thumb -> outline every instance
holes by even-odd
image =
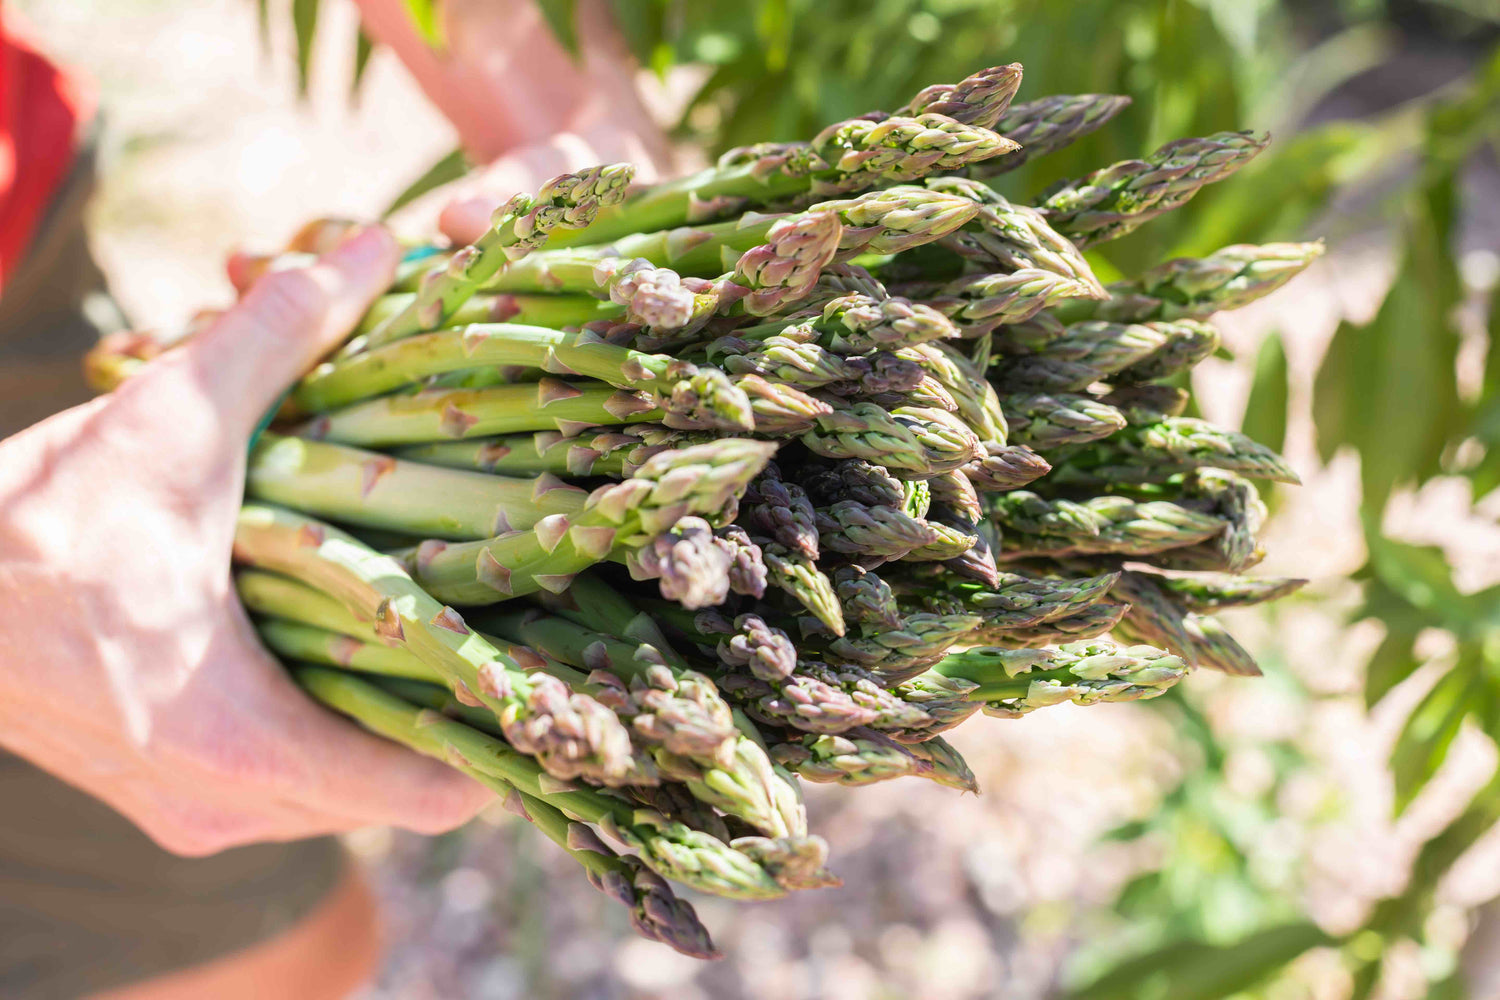
[[[183,348],[185,358],[223,411],[224,419],[243,425],[246,434],[294,381],[345,339],[376,298],[392,285],[400,252],[394,238],[382,227],[374,226],[354,230],[313,265],[271,272],[262,276],[239,302]]]

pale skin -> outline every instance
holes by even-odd
[[[314,266],[266,275],[212,326],[110,395],[61,413],[0,443],[0,745],[106,802],[170,851],[195,857],[253,842],[288,840],[382,824],[434,834],[464,823],[491,798],[485,790],[442,765],[372,736],[312,703],[260,646],[230,583],[230,546],[242,490],[247,436],[284,387],[342,341],[371,301],[388,286],[400,253],[388,233],[373,226],[355,231]],[[662,162],[664,144],[635,97],[626,66],[586,6],[580,17],[587,57],[577,64],[557,46],[530,4],[451,0],[443,7],[453,45],[440,57],[418,45],[398,0],[359,0],[371,33],[397,51],[476,157],[501,158],[458,193],[440,222],[448,236],[467,243],[500,200],[562,171],[608,161]],[[354,879],[294,930],[243,953],[108,994],[114,1000],[170,1000],[178,996],[261,997],[270,982],[286,1000],[342,997],[366,978],[378,957],[378,936],[367,891]]]

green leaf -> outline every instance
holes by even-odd
[[[425,172],[398,195],[382,214],[382,218],[388,217],[423,195],[443,185],[461,178],[471,170],[472,166],[463,150],[459,148],[454,150],[429,167]]]
[[[1364,509],[1367,519],[1376,519],[1393,489],[1402,484],[1425,481],[1439,472],[1442,453],[1463,428],[1456,379],[1458,336],[1450,316],[1462,297],[1462,287],[1451,250],[1454,186],[1452,174],[1441,176],[1407,200],[1404,257],[1393,284],[1375,318],[1366,327],[1340,326],[1315,383],[1314,412],[1321,452],[1327,457],[1341,444],[1351,444],[1360,451]]]
[[[1435,684],[1408,718],[1392,752],[1391,763],[1395,790],[1394,813],[1400,816],[1445,762],[1452,744],[1474,704],[1473,700],[1481,685],[1474,658],[1462,653],[1459,662]]]
[[[442,49],[445,45],[442,23],[438,7],[440,0],[402,0],[420,36],[432,47]]]
[[[577,7],[576,0],[535,0],[559,44],[570,54],[576,58],[580,56],[579,42],[577,37],[576,20]]]
[[[1279,452],[1284,448],[1288,413],[1289,379],[1287,361],[1279,331],[1272,331],[1261,344],[1256,357],[1254,376],[1241,425],[1242,431],[1253,439]]]
[[[1312,923],[1293,923],[1263,930],[1229,946],[1213,946],[1197,942],[1176,942],[1120,965],[1088,985],[1065,995],[1071,1000],[1153,1000],[1158,997],[1173,1000],[1220,1000],[1255,985],[1310,949],[1331,943],[1327,935]]]
[[[361,26],[357,31],[356,42],[356,48],[350,88],[352,96],[357,96],[361,87],[374,47],[373,41]]]
[[[296,45],[296,54],[298,89],[299,96],[305,97],[308,92],[312,54],[316,37],[320,0],[292,0],[292,16]]]
[[[1387,622],[1388,633],[1367,663],[1364,687],[1365,708],[1372,708],[1393,688],[1412,674],[1419,664],[1412,651],[1417,633],[1390,626]]]

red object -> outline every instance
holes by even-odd
[[[86,88],[20,38],[0,19],[0,292],[26,251],[54,193],[66,175],[75,153],[80,124],[92,116],[93,98]],[[8,16],[0,8],[0,18]],[[14,13],[8,15],[14,25]]]

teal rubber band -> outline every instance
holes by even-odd
[[[434,245],[429,244],[412,248],[403,253],[402,263],[413,263],[443,253],[442,249]]]
[[[259,420],[249,439],[247,450],[253,452],[259,440],[274,420],[283,404],[292,393],[292,388],[289,388],[281,394],[276,401]]]

